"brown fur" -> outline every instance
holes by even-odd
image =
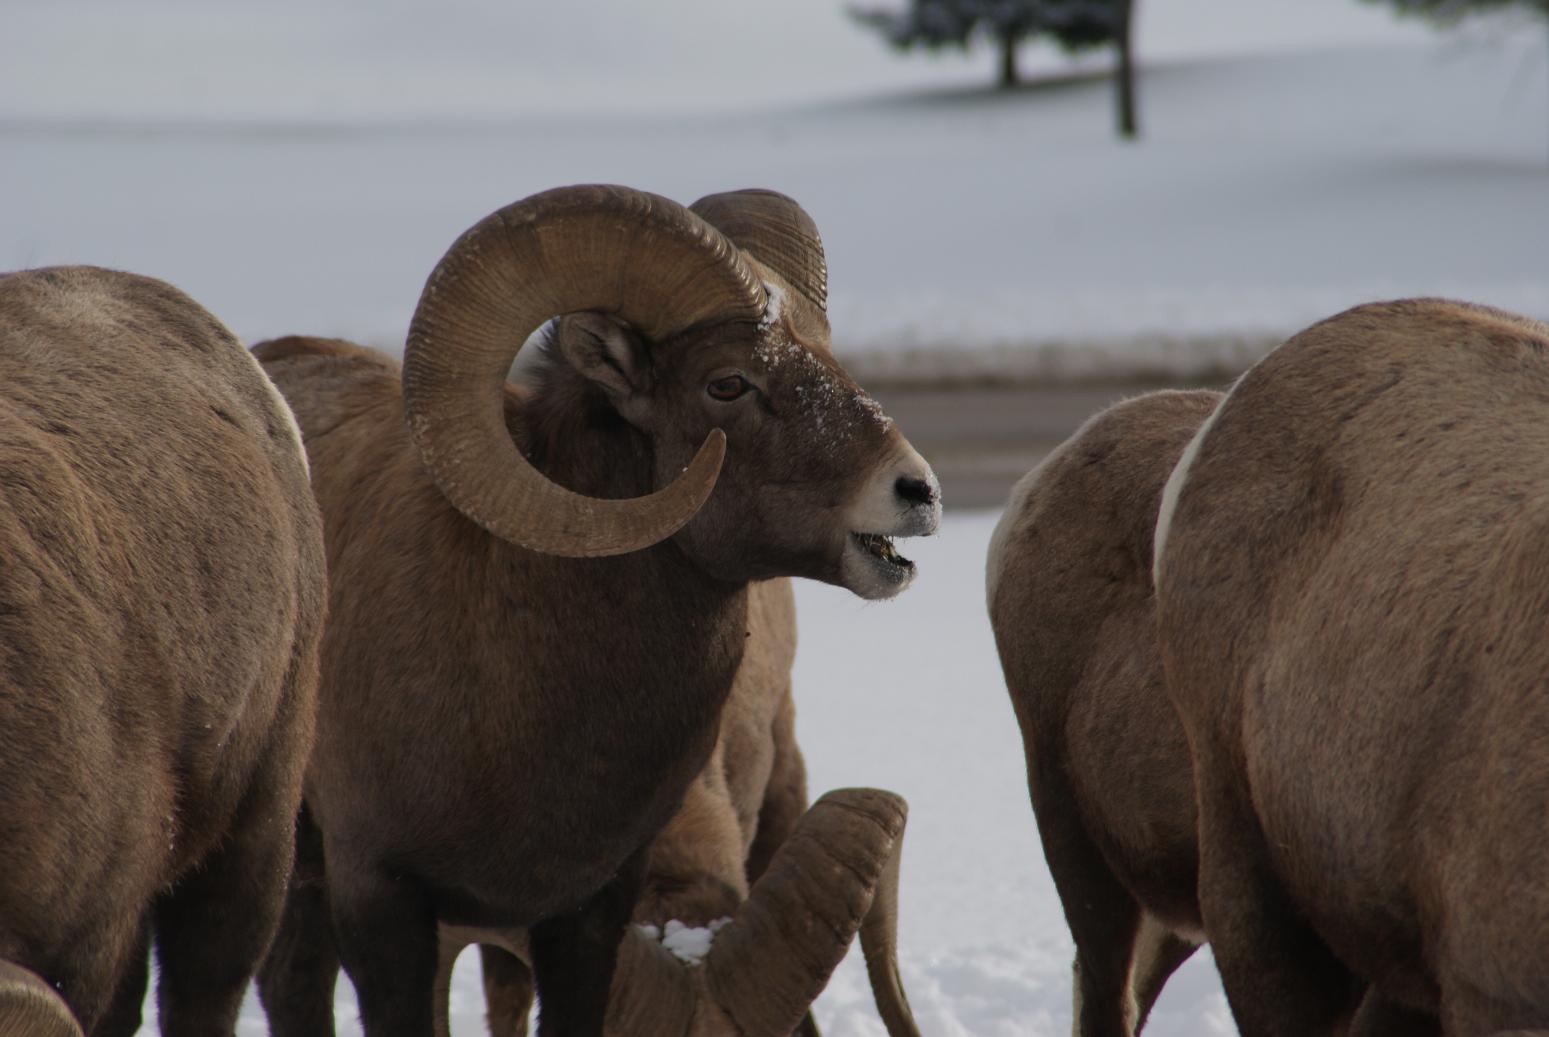
[[[751,584],[747,647],[722,716],[718,741],[709,763],[688,789],[681,807],[654,841],[645,886],[633,912],[633,923],[661,928],[671,919],[697,928],[734,915],[756,879],[808,807],[804,763],[794,737],[794,705],[789,672],[794,661],[796,632],[793,592],[788,579]],[[532,991],[527,967],[499,947],[523,947],[525,933],[505,933],[501,944],[483,947],[484,979],[491,1034],[501,1037],[524,1035]],[[443,967],[449,967],[452,948],[443,947]]]
[[[320,523],[289,416],[248,355],[210,315],[166,283],[82,266],[0,276],[0,731],[0,959],[31,969],[55,985],[88,1031],[106,1016],[116,988],[144,990],[144,945],[152,932],[158,945],[163,1033],[231,1033],[244,990],[278,919],[303,768],[311,740],[324,578]],[[113,1031],[135,1029],[139,1001],[114,1011]]]
[[[987,573],[991,623],[1026,750],[1029,791],[1048,862],[1076,945],[1076,1032],[1085,1037],[1127,1037],[1138,1030],[1167,976],[1193,952],[1200,924],[1195,888],[1197,863],[1193,786],[1186,740],[1163,687],[1151,580],[1152,534],[1164,484],[1191,437],[1221,397],[1213,392],[1158,392],[1114,405],[1090,420],[1017,485],[992,541]],[[1188,934],[1141,941],[1143,917],[1165,928]]]
[[[1238,1023],[1246,1035],[1323,1033],[1350,1007],[1362,983],[1370,981],[1403,1023],[1389,1032],[1416,1032],[1418,1014],[1435,1014],[1448,1035],[1549,1027],[1549,832],[1542,823],[1549,806],[1549,645],[1541,631],[1549,606],[1549,560],[1544,537],[1549,509],[1549,327],[1463,304],[1421,300],[1363,306],[1312,327],[1254,367],[1228,396],[1184,481],[1159,565],[1160,634],[1168,685],[1191,743],[1199,786],[1202,912]]]
[[[731,915],[807,807],[804,762],[794,736],[794,708],[790,677],[796,639],[794,597],[789,580],[773,580],[750,586],[747,648],[721,717],[718,743],[709,764],[691,786],[682,806],[653,843],[648,883],[634,914],[636,922],[660,925],[673,918],[698,926]]]
[[[537,554],[498,540],[454,510],[424,472],[405,430],[397,364],[346,343],[291,339],[257,349],[303,427],[324,518],[333,589],[317,747],[307,779],[307,806],[322,830],[335,924],[370,1034],[429,1031],[437,923],[529,928],[545,1022],[599,1032],[616,943],[644,878],[646,851],[711,756],[724,704],[745,651],[749,581],[796,574],[847,583],[854,563],[847,517],[879,485],[912,533],[933,530],[937,500],[907,497],[899,466],[914,454],[891,423],[879,418],[820,342],[809,348],[798,338],[811,317],[793,297],[776,327],[723,324],[654,345],[594,314],[562,322],[531,393],[506,390],[507,422],[513,440],[550,480],[595,497],[635,497],[673,479],[713,427],[728,433],[728,457],[711,500],[672,540],[630,555],[572,560]],[[704,386],[728,368],[744,371],[760,388],[730,405],[709,400]],[[321,983],[309,993],[266,987],[272,1022],[303,1001],[319,1002]]]

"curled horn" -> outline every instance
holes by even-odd
[[[718,229],[735,244],[777,274],[793,289],[805,296],[818,311],[826,313],[827,287],[827,267],[823,245],[815,223],[803,208],[790,198],[777,192],[760,189],[748,189],[705,196],[690,206],[690,210]]]
[[[429,277],[410,326],[405,352],[404,391],[407,421],[422,461],[445,496],[464,514],[500,538],[537,551],[575,557],[621,554],[647,547],[675,533],[699,510],[713,489],[725,451],[725,434],[715,429],[682,475],[669,486],[639,499],[609,500],[578,495],[548,480],[521,455],[506,429],[503,398],[505,376],[520,346],[530,334],[553,316],[584,310],[609,312],[655,342],[695,325],[761,318],[767,301],[757,276],[732,241],[697,215],[664,197],[617,186],[587,185],[546,191],[496,211],[462,234]]]
[[[0,1037],[82,1037],[82,1031],[70,1009],[57,991],[41,977],[29,970],[5,961],[0,961]]]
[[[736,1033],[740,1037],[787,1037],[797,1027],[859,931],[880,1014],[891,1037],[920,1037],[896,971],[897,867],[907,808],[900,796],[874,789],[847,789],[826,794],[808,812],[771,862],[731,924],[720,930],[702,967],[686,967],[654,941],[632,929],[620,950],[606,1029],[609,1036],[698,1037]]]

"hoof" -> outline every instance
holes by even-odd
[[[8,962],[0,962],[0,1037],[83,1037],[82,1031],[62,997],[38,975]]]

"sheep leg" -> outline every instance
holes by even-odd
[[[1435,1016],[1394,1003],[1374,988],[1369,988],[1346,1033],[1346,1037],[1440,1037],[1441,1030],[1440,1022]]]
[[[809,803],[804,759],[795,738],[793,701],[788,694],[782,701],[773,723],[774,756],[759,813],[756,832],[748,852],[745,871],[749,887],[761,876],[775,854],[806,813]]]
[[[481,944],[479,948],[486,1005],[487,1022],[491,1037],[527,1037],[529,1015],[533,1000],[533,974],[524,961],[504,949],[493,945]]]
[[[649,857],[649,845],[633,853],[612,880],[583,904],[579,910],[538,923],[530,929],[532,963],[540,1006],[539,1037],[601,1037],[620,942],[644,884]]]
[[[1365,987],[1339,962],[1301,916],[1275,878],[1262,830],[1248,801],[1244,778],[1213,771],[1208,760],[1200,759],[1197,766],[1200,848],[1200,907],[1235,1020],[1243,1037],[1300,1037],[1337,1032],[1355,1008]]]
[[[243,803],[227,838],[156,903],[153,910],[160,975],[158,993],[161,1033],[166,1036],[232,1034],[247,986],[260,965],[279,922],[285,890],[274,878],[287,873],[294,855],[294,783],[261,772]]]
[[[1130,989],[1131,962],[1142,915],[1141,906],[1113,873],[1103,855],[1088,834],[1075,799],[1051,750],[1029,751],[1029,791],[1048,868],[1055,884],[1077,952],[1073,963],[1072,1032],[1080,1037],[1131,1037],[1139,1016]]]
[[[755,835],[747,856],[745,873],[750,888],[766,870],[770,861],[804,815],[809,805],[804,758],[795,739],[793,699],[787,692],[774,718],[773,727],[774,757],[759,814]],[[791,1037],[822,1037],[810,1009]]]
[[[366,1037],[425,1037],[433,1032],[434,992],[439,956],[437,918],[433,902],[415,880],[406,876],[396,876],[369,865],[355,868],[348,859],[341,860],[330,845],[328,858],[330,899],[340,959],[356,990]]]
[[[280,925],[258,977],[259,996],[273,1037],[330,1037],[334,1032],[333,1000],[339,962],[330,916],[321,834],[304,805],[297,817],[295,859]]]
[[[142,1011],[149,980],[149,952],[150,936],[148,927],[142,927],[134,952],[122,971],[108,1011],[92,1028],[91,1037],[133,1037],[142,1027]]]
[[[1136,1008],[1135,1033],[1141,1033],[1146,1020],[1168,978],[1198,949],[1199,944],[1179,936],[1147,913],[1142,919],[1132,958],[1130,985]]]

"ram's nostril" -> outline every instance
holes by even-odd
[[[930,505],[936,502],[937,492],[933,484],[925,480],[908,477],[899,477],[895,484],[895,491],[897,495],[912,505]]]

